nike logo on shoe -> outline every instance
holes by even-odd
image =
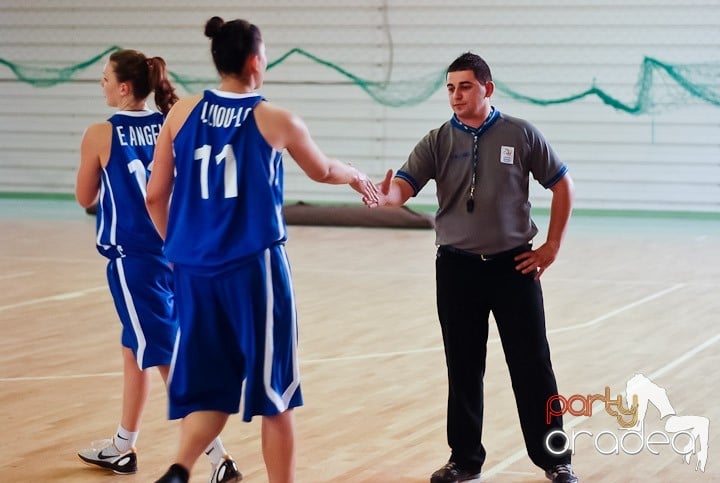
[[[104,460],[114,458],[118,456],[119,455],[104,455],[102,451],[102,449],[98,454],[97,456],[99,459]]]

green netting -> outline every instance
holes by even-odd
[[[104,57],[114,51],[121,48],[117,46],[111,46],[99,54],[85,61],[75,65],[62,68],[41,67],[32,65],[23,65],[14,63],[3,58],[0,58],[0,64],[7,66],[15,75],[19,81],[27,83],[36,87],[51,87],[61,83],[69,82],[77,73],[98,62]]]
[[[427,99],[445,83],[444,70],[440,70],[422,77],[410,80],[392,81],[371,81],[360,77],[335,64],[320,58],[300,48],[293,48],[275,60],[268,63],[268,70],[275,68],[293,55],[300,55],[326,68],[333,70],[367,93],[373,99],[380,104],[393,107],[409,106],[419,104]],[[171,72],[170,74],[174,82],[181,86],[188,92],[196,92],[209,87],[217,86],[218,79],[194,78]]]
[[[652,112],[664,106],[682,104],[691,96],[716,106],[720,106],[720,64],[669,65],[645,56],[642,64],[638,81],[636,86],[637,98],[634,104],[626,104],[594,85],[585,91],[570,96],[553,99],[540,99],[524,95],[515,91],[501,81],[495,81],[497,89],[516,100],[544,106],[570,103],[591,96],[596,96],[604,103],[616,109],[632,114],[642,114]]]
[[[669,65],[647,56],[642,63],[636,87],[637,96],[634,103],[625,103],[595,85],[582,92],[552,99],[537,98],[516,91],[503,81],[495,80],[497,90],[518,101],[544,106],[572,103],[593,95],[610,107],[631,114],[638,115],[685,103],[690,97],[720,107],[720,64]],[[362,78],[333,63],[318,57],[300,48],[294,48],[268,64],[268,69],[273,69],[293,55],[300,55],[326,68],[333,70],[364,91],[374,100],[380,104],[393,107],[410,106],[422,103],[445,84],[444,68],[415,79],[377,82]],[[111,46],[92,58],[78,64],[62,68],[53,68],[19,64],[0,58],[0,64],[7,66],[15,75],[18,80],[36,87],[51,87],[61,83],[70,82],[77,73],[98,62],[107,55],[121,47]],[[187,76],[171,71],[170,74],[175,83],[189,93],[199,92],[203,89],[217,85],[218,78],[202,78]]]

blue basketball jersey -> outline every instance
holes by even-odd
[[[259,132],[252,109],[265,98],[256,93],[240,94],[208,90],[189,116],[174,139],[176,178],[169,215],[165,252],[169,260],[175,263],[192,266],[219,267],[230,261],[237,260],[256,254],[286,238],[286,226],[282,215],[283,195],[283,178],[282,153],[271,147]]]
[[[153,156],[156,139],[164,119],[162,114],[150,111],[120,111],[108,119],[112,126],[112,140],[109,161],[102,171],[99,199],[97,209],[97,248],[100,253],[109,258],[116,258],[127,253],[147,252],[161,254],[163,243],[150,218],[145,205],[146,185]]]

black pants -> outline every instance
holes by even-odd
[[[439,248],[436,260],[437,303],[445,350],[449,387],[447,421],[448,443],[452,451],[450,459],[466,470],[479,470],[485,461],[486,453],[481,441],[484,403],[483,382],[486,364],[489,315],[491,311],[495,318],[509,371],[526,448],[533,463],[543,469],[548,469],[557,464],[570,463],[570,455],[555,456],[545,448],[545,438],[551,430],[562,429],[562,417],[554,417],[546,424],[546,404],[549,398],[558,393],[555,376],[551,365],[549,345],[547,341],[542,290],[539,282],[533,279],[535,273],[524,275],[515,269],[514,255],[529,249],[529,245],[486,260],[445,247]]]

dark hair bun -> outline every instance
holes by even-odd
[[[214,16],[207,21],[205,28],[205,35],[210,38],[214,38],[218,34],[225,23],[223,19],[217,16]]]

